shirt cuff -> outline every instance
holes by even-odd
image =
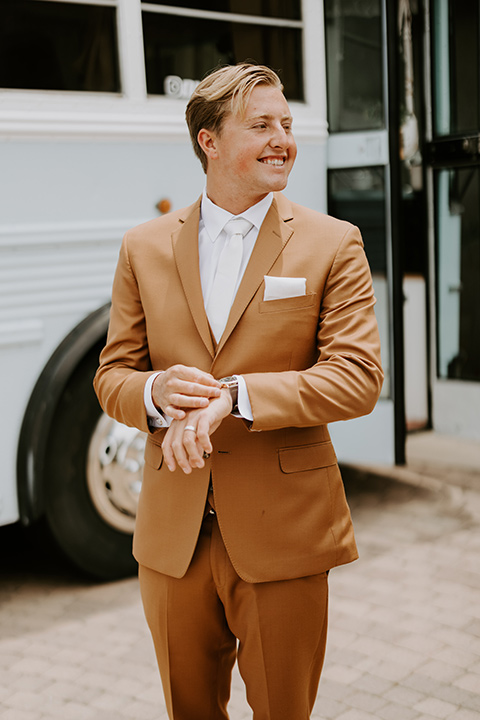
[[[154,405],[152,397],[152,389],[153,383],[157,376],[161,374],[162,370],[149,376],[145,384],[144,391],[144,403],[148,419],[148,424],[152,427],[156,428],[169,427],[172,421],[171,417],[163,414]]]
[[[237,379],[238,385],[238,399],[237,401],[238,413],[234,413],[235,416],[243,418],[250,421],[253,421],[253,415],[250,401],[249,397],[246,383],[242,375],[233,375]]]

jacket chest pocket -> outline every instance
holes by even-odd
[[[265,340],[271,337],[281,337],[283,343],[295,345],[299,342],[303,343],[316,337],[319,319],[318,294],[313,292],[306,295],[259,302],[256,317],[256,322]]]
[[[273,300],[261,301],[258,304],[258,309],[259,313],[279,313],[297,310],[305,310],[315,308],[317,293],[312,292],[305,295],[277,299]]]

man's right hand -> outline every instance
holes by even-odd
[[[176,420],[182,420],[186,414],[185,410],[196,408],[203,408],[208,406],[209,400],[220,396],[220,383],[211,375],[197,368],[180,365],[174,365],[158,375],[155,379],[152,386],[152,399],[154,404],[160,411]]]

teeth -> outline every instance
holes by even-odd
[[[283,166],[284,162],[284,158],[265,158],[267,159],[262,159],[262,162],[272,165],[277,166]]]

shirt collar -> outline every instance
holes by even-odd
[[[214,204],[208,197],[204,188],[201,205],[201,217],[208,235],[212,242],[215,242],[227,222],[235,216],[222,208]],[[266,197],[240,214],[240,216],[248,220],[259,230],[271,205],[273,198],[273,193],[269,193]]]

